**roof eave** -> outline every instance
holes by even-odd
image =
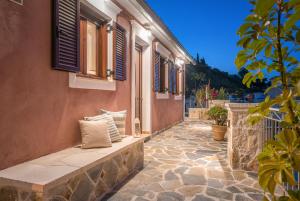
[[[183,45],[180,42],[176,37],[170,30],[163,21],[153,10],[148,3],[144,0],[136,0],[139,4],[152,18],[163,30],[179,47],[183,52],[184,52],[185,56],[189,62],[195,64],[195,62],[193,58]]]

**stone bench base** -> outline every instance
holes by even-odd
[[[101,198],[111,191],[114,187],[122,182],[131,174],[135,171],[143,167],[144,159],[144,142],[142,138],[138,139],[130,137],[124,139],[121,143],[114,143],[112,148],[83,150],[77,148],[73,148],[56,153],[0,171],[0,201],[93,201]]]

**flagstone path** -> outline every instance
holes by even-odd
[[[149,200],[154,201],[223,201],[227,200],[240,201],[262,200],[262,193],[257,182],[257,177],[256,173],[237,170],[231,170],[226,161],[226,142],[217,142],[212,139],[211,134],[211,128],[209,124],[195,121],[185,121],[158,135],[145,143],[145,168],[136,174],[112,194],[109,198],[103,200],[116,201],[145,201]]]

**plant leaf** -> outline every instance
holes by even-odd
[[[242,83],[245,84],[247,83],[252,76],[252,74],[253,73],[249,72],[244,76]]]
[[[266,57],[270,57],[272,52],[272,44],[271,44],[267,45],[267,47],[265,49],[265,55]]]
[[[265,16],[274,5],[275,4],[275,0],[257,0],[255,9],[255,13],[261,16]]]

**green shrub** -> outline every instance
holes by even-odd
[[[225,126],[226,126],[228,111],[226,109],[219,106],[215,106],[209,109],[211,110],[208,111],[208,115],[210,119],[214,120],[216,125]]]
[[[205,87],[203,87],[201,88],[196,91],[195,97],[196,95],[197,106],[204,107],[205,107],[206,93]]]

